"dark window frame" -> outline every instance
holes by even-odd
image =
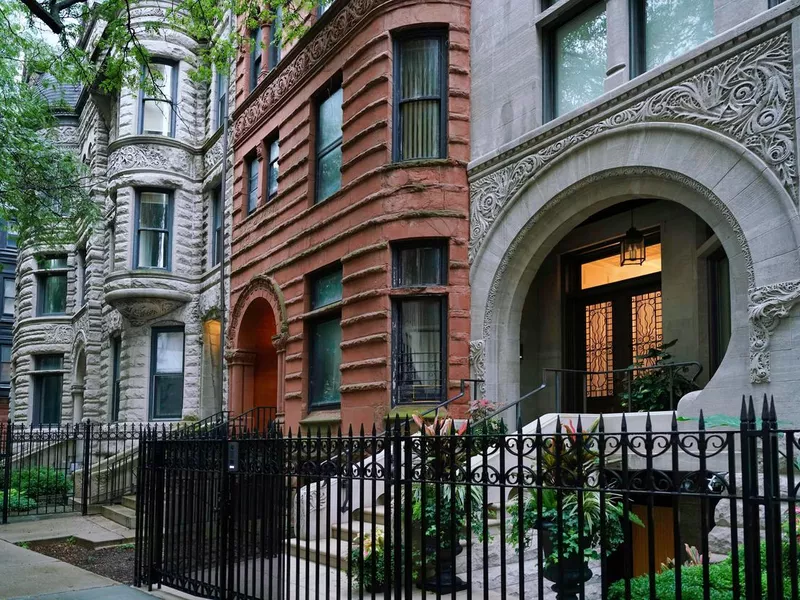
[[[132,262],[132,268],[135,270],[141,270],[171,272],[172,268],[172,242],[174,225],[173,221],[174,217],[174,190],[159,188],[152,188],[142,187],[135,190],[136,197],[135,202],[134,238]],[[167,234],[166,254],[165,267],[143,266],[139,265],[139,257],[140,231],[155,231]],[[153,228],[141,228],[140,223],[141,212],[140,210],[142,193],[151,193],[166,194],[168,199],[167,216],[167,229]]]
[[[119,421],[120,404],[121,396],[121,358],[122,342],[121,337],[118,333],[111,338],[112,363],[111,384],[111,404],[109,413],[111,422],[115,422]]]
[[[313,365],[315,352],[314,332],[316,328],[323,324],[337,321],[341,331],[341,313],[340,302],[326,305],[324,313],[307,322],[309,343],[308,352],[308,405],[309,411],[336,409],[341,406],[341,356],[339,365],[340,373],[340,388],[338,392],[338,402],[315,402],[314,376],[315,376]]]
[[[730,260],[721,246],[707,257],[706,261],[708,269],[708,304],[709,348],[709,377],[712,377],[721,364],[730,345],[733,327],[732,321],[728,326],[729,332],[728,342],[724,350],[719,345],[720,334],[719,328],[721,312],[717,301],[722,291],[718,285],[720,264],[725,260],[728,264],[728,294],[732,294],[732,288],[730,280]],[[732,320],[732,304],[729,297],[728,301],[730,314]]]
[[[3,291],[3,315],[14,316],[14,310],[12,306],[12,312],[5,312],[5,299],[9,297],[5,295],[6,282],[11,282],[11,285],[13,293],[11,297],[14,301],[15,305],[16,293],[16,283],[14,277],[2,277]]]
[[[37,279],[37,316],[51,316],[66,315],[68,311],[68,298],[69,274],[70,268],[68,264],[68,258],[66,254],[54,254],[43,257],[43,260],[49,260],[54,258],[63,257],[67,263],[62,267],[39,267],[36,275]],[[64,311],[58,312],[44,312],[45,300],[45,291],[47,279],[56,277],[61,277],[65,278],[65,288]]]
[[[342,120],[342,130],[339,137],[321,149],[319,143],[320,136],[321,108],[324,102],[330,98],[341,89],[343,91],[341,74],[338,74],[335,78],[330,81],[321,92],[317,94],[315,105],[316,119],[315,123],[314,186],[314,204],[318,204],[328,200],[332,196],[336,194],[341,188],[341,180],[339,189],[323,199],[320,196],[321,168],[321,161],[332,152],[343,146],[343,129],[344,117]],[[342,163],[339,166],[341,176]]]
[[[260,26],[250,32],[250,72],[249,91],[252,92],[257,86],[259,82],[259,78],[263,62],[263,28]]]
[[[223,74],[221,71],[217,71],[216,80],[217,95],[216,110],[216,128],[218,129],[224,125],[224,120],[227,116],[228,97],[229,85],[229,78],[227,74]]]
[[[160,58],[153,58],[148,64],[143,66],[141,77],[142,83],[147,75],[149,64],[159,64],[167,66],[172,69],[171,80],[171,97],[167,99],[160,97],[151,97],[145,96],[143,90],[139,90],[139,115],[137,131],[139,135],[160,135],[151,133],[144,133],[144,107],[146,101],[169,102],[171,107],[170,114],[169,130],[165,137],[175,138],[178,91],[179,62]]]
[[[33,356],[34,364],[34,369],[32,373],[33,383],[33,401],[31,425],[37,427],[43,427],[60,426],[63,407],[63,388],[64,376],[63,361],[64,357],[63,354],[40,354]],[[58,418],[56,422],[48,423],[42,423],[42,405],[45,381],[49,379],[57,379],[60,392],[57,399],[57,412]],[[53,358],[58,356],[59,362],[59,368],[48,368],[40,365],[44,358]]]
[[[11,380],[12,351],[13,347],[10,339],[9,342],[0,344],[0,365],[7,364],[8,366],[8,379],[3,381],[2,374],[2,367],[0,367],[0,386],[10,386]],[[4,348],[8,348],[8,361],[2,360],[2,352]]]
[[[87,252],[85,248],[78,249],[78,255],[80,271],[80,304],[78,308],[83,307],[88,301],[88,282],[87,259]]]
[[[393,130],[392,134],[393,152],[393,162],[402,162],[408,160],[436,160],[448,157],[449,64],[449,37],[447,29],[413,29],[408,31],[401,31],[393,34],[393,51],[394,55],[393,78]],[[440,88],[438,96],[428,96],[410,99],[402,99],[400,86],[402,69],[401,52],[402,43],[419,39],[438,39],[440,46]],[[403,157],[401,141],[402,134],[401,117],[401,104],[429,100],[434,99],[439,100],[439,149],[438,156],[431,158],[413,158],[407,159]]]
[[[185,326],[181,325],[176,325],[172,326],[159,326],[151,328],[151,336],[149,386],[149,420],[154,421],[178,421],[182,419],[182,414],[185,391],[186,339]],[[157,342],[159,333],[179,332],[183,334],[183,342],[182,355],[180,396],[181,414],[175,417],[155,416],[155,404],[156,378],[158,374],[156,370],[157,362]]]
[[[223,225],[224,221],[224,211],[222,199],[222,184],[212,190],[211,195],[211,217],[210,221],[211,253],[210,262],[212,267],[216,267],[221,261],[221,256],[223,233],[224,229]]]
[[[423,287],[440,287],[448,285],[449,244],[447,239],[435,238],[430,239],[404,240],[392,243],[392,287],[396,289],[413,289]],[[439,270],[439,283],[424,283],[409,285],[404,285],[402,282],[403,276],[400,255],[402,251],[421,248],[435,248],[440,251]]]
[[[266,167],[266,176],[265,185],[267,200],[267,204],[278,195],[279,191],[278,181],[279,175],[280,141],[277,133],[267,138],[265,151],[267,156]],[[270,192],[270,186],[272,169],[273,163],[276,167],[275,188],[274,192]],[[273,156],[272,145],[277,145],[277,151]]]
[[[246,214],[249,215],[256,211],[260,204],[259,184],[261,177],[261,167],[262,161],[255,152],[245,159],[246,171],[246,188],[245,203]],[[255,184],[253,189],[253,168],[255,165]]]
[[[391,361],[392,365],[391,396],[393,406],[423,402],[432,403],[442,402],[446,399],[447,389],[448,349],[447,345],[448,325],[448,295],[444,294],[427,295],[409,294],[392,297],[392,342],[391,346],[392,356]],[[402,348],[401,349],[403,327],[400,306],[404,301],[426,300],[437,301],[440,305],[440,360],[441,364],[440,387],[438,394],[430,394],[420,398],[410,397],[401,390],[399,385]]]
[[[280,6],[276,8],[275,13],[269,27],[269,42],[267,48],[267,66],[268,70],[272,70],[277,66],[281,59],[281,50],[280,37],[278,37],[278,30],[282,23],[282,10]]]

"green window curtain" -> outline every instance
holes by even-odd
[[[696,47],[714,36],[714,0],[645,0],[645,68],[650,70]]]
[[[424,39],[412,39],[400,43],[400,122],[399,151],[401,160],[435,158],[441,156],[441,146],[442,92],[441,85],[443,62],[443,40],[439,37]]]
[[[311,327],[310,393],[310,407],[317,408],[340,404],[341,398],[340,394],[341,378],[340,366],[341,362],[341,348],[342,334],[340,317],[316,322]]]
[[[555,70],[555,116],[560,116],[587,103],[603,94],[607,67],[607,30],[605,2],[600,2],[555,30]]]
[[[317,190],[316,201],[320,202],[328,198],[341,188],[342,142],[342,123],[343,117],[342,106],[343,94],[342,89],[338,88],[325,100],[319,106],[318,116],[316,169],[317,181]]]

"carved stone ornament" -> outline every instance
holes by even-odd
[[[118,289],[105,294],[105,300],[135,327],[154,319],[162,317],[190,301],[192,296],[185,293],[171,290],[151,289]]]
[[[679,122],[701,126],[721,133],[736,140],[762,159],[776,175],[797,205],[798,201],[796,147],[794,128],[791,39],[788,33],[782,33],[612,115],[537,150],[496,171],[477,179],[471,186],[471,235],[469,257],[473,261],[497,217],[510,200],[547,165],[573,147],[601,133],[634,123],[657,122]]]
[[[133,144],[124,146],[113,151],[108,160],[108,176],[110,177],[121,171],[137,169],[160,171],[172,171],[187,177],[193,177],[194,173],[192,154],[181,148],[171,147],[162,147],[146,144]]]
[[[72,342],[73,336],[73,327],[70,325],[63,324],[65,325],[55,325],[48,327],[45,331],[45,342],[52,344],[68,344]]]
[[[764,383],[770,381],[770,355],[769,350],[770,338],[782,318],[787,316],[792,308],[800,299],[800,281],[791,281],[760,287],[752,290],[749,295],[749,306],[748,310],[750,323],[750,366],[751,382],[756,383]]]
[[[486,371],[485,368],[485,342],[482,338],[481,340],[472,340],[469,344],[469,359],[472,371],[472,375],[474,379],[484,380],[484,383],[479,384],[480,391],[485,394],[486,389],[485,380]]]
[[[122,328],[122,316],[117,310],[113,310],[104,317],[103,322],[103,332],[105,336],[118,331]]]

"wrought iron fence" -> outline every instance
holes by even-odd
[[[256,435],[229,430],[224,439],[190,440],[147,439],[139,447],[140,473],[136,578],[140,585],[167,585],[205,597],[242,599],[390,597],[620,599],[799,599],[797,501],[800,430],[779,428],[773,404],[765,402],[758,412],[750,399],[738,419],[704,418],[689,420],[647,414],[599,419],[595,422],[541,420],[512,434],[474,433],[464,425],[441,419],[426,423],[396,422],[384,433],[293,434],[270,427]],[[341,507],[339,489],[352,487],[351,505]]]

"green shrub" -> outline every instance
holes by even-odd
[[[38,501],[43,498],[53,496],[67,496],[72,492],[73,486],[72,482],[65,472],[57,470],[51,467],[32,467],[13,471],[11,475],[11,487],[17,489],[27,497]]]
[[[37,503],[34,499],[27,497],[24,493],[20,493],[17,489],[9,489],[9,510],[15,512],[23,512],[36,509]],[[4,492],[0,490],[0,507],[4,501]]]

